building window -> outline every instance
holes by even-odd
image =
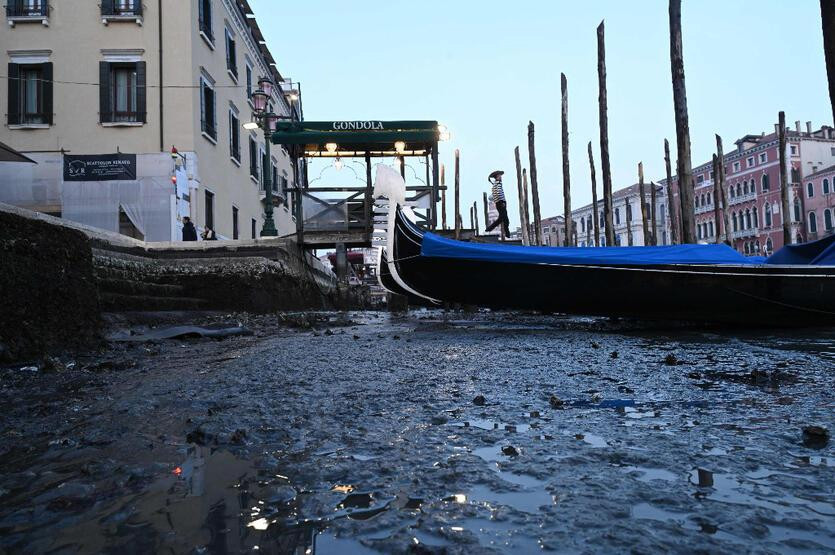
[[[27,64],[20,64],[10,63],[9,67],[8,92],[8,125],[51,125],[53,119],[52,115],[53,95],[53,63]]]
[[[739,172],[741,167],[740,162],[734,162],[733,165],[733,171],[734,173]]]
[[[765,247],[766,249],[766,253],[771,253],[773,250],[773,242],[771,238],[769,238],[771,237],[767,238]]]
[[[7,0],[6,7],[7,17],[48,17],[48,0]]]
[[[763,208],[764,210],[765,227],[769,229],[772,225],[772,214],[771,207],[770,203],[766,203]]]
[[[751,213],[750,210],[746,210],[745,215],[745,229],[751,229],[752,227]]]
[[[250,176],[259,182],[259,173],[258,150],[257,144],[254,138],[251,135],[249,138],[249,158]]]
[[[697,184],[700,184],[704,182],[704,176],[705,175],[701,174],[697,176]]]
[[[249,100],[252,94],[253,72],[251,67],[247,62],[246,69],[246,91],[247,99]]]
[[[808,219],[809,217],[809,233],[817,233],[817,228],[816,213],[812,211],[813,212],[809,212]]]
[[[278,192],[278,185],[279,181],[278,174],[278,168],[274,159],[271,164],[271,187],[273,192]]]
[[[101,14],[104,16],[142,16],[142,5],[141,0],[102,0],[101,7]]]
[[[102,123],[146,123],[146,62],[130,62],[124,63],[100,62],[100,119]]]
[[[811,199],[814,195],[814,187],[812,182],[807,183],[807,197]]]
[[[256,239],[256,221],[253,217],[253,219],[251,219],[251,237],[252,239]]]
[[[793,221],[797,222],[801,222],[801,208],[800,199],[796,196],[793,203],[794,215]]]
[[[233,77],[234,80],[237,84],[238,76],[236,46],[236,41],[229,29],[225,29],[226,47],[226,63],[227,69]]]
[[[618,225],[621,223],[620,220],[620,213],[619,208],[615,208],[615,213],[614,211],[615,219],[615,224]]]
[[[212,48],[214,48],[214,38],[212,28],[212,0],[198,0],[199,16],[199,30]]]
[[[730,187],[729,188],[730,198],[733,199],[735,198],[735,190],[733,186],[732,186]]]
[[[240,140],[240,123],[236,109],[230,108],[229,113],[229,135],[230,157],[239,164],[241,163]]]
[[[713,221],[710,221],[708,225],[709,237],[713,237],[714,235],[714,226]]]
[[[761,180],[761,187],[763,192],[769,191],[770,187],[770,179],[768,175],[767,174],[763,174]]]
[[[233,238],[233,240],[239,240],[239,212],[237,207],[233,206],[232,209]]]
[[[822,193],[825,195],[830,193],[830,185],[829,180],[825,178],[822,182]]]
[[[748,186],[748,181],[746,180],[744,181],[743,182],[743,194],[747,195],[749,191]]]
[[[211,142],[216,142],[217,138],[216,107],[216,96],[214,88],[207,79],[201,77],[201,131],[213,141]]]
[[[798,154],[798,149],[796,145],[790,145],[790,153],[793,157],[794,156]]]
[[[762,152],[764,153],[760,153],[759,158],[760,163],[766,163],[768,160],[768,156],[766,152]]]
[[[206,189],[205,194],[205,227],[214,230],[214,194]]]
[[[754,166],[754,157],[748,157],[746,161],[747,167],[750,168]]]
[[[733,229],[734,232],[738,231],[739,227],[738,226],[738,220],[736,212],[732,213]]]
[[[753,225],[755,229],[759,226],[758,217],[758,210],[755,206],[752,210]]]
[[[833,229],[833,225],[832,210],[828,208],[824,210],[824,220],[825,230],[830,233]]]
[[[736,186],[736,194],[738,197],[742,195],[742,192],[740,183],[737,183]]]

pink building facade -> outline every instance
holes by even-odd
[[[714,176],[711,161],[693,168],[696,238],[701,242],[709,243],[726,240],[738,251],[746,256],[769,255],[783,246],[783,217],[789,217],[792,242],[797,243],[821,237],[826,229],[827,208],[831,231],[835,214],[831,207],[833,180],[832,175],[824,175],[824,168],[835,171],[835,135],[832,128],[824,127],[814,133],[809,122],[804,133],[798,121],[795,130],[787,130],[786,160],[789,183],[789,215],[782,214],[779,144],[776,131],[769,135],[747,135],[736,142],[736,149],[726,154],[724,158],[728,229],[726,231],[721,211],[717,219]],[[678,205],[678,183],[674,176],[672,187],[673,207]],[[813,195],[809,196],[804,175],[810,175]],[[823,193],[823,179],[827,179],[828,193]]]
[[[804,179],[803,194],[805,201],[805,223],[808,230],[808,239],[812,240],[825,237],[835,232],[835,166],[831,166],[811,175]]]

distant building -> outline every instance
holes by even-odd
[[[835,228],[835,164],[810,175],[804,178],[802,193],[805,199],[805,223],[807,227],[807,240],[813,240],[832,235]]]
[[[209,225],[223,239],[252,238],[260,233],[264,217],[264,176],[269,174],[279,198],[293,182],[293,168],[287,152],[275,146],[266,161],[263,131],[242,129],[251,116],[250,94],[263,75],[277,83],[271,109],[282,117],[301,117],[299,92],[278,71],[247,0],[179,0],[159,3],[136,0],[54,2],[9,0],[0,30],[2,66],[10,75],[0,86],[0,105],[8,109],[0,140],[36,159],[39,164],[0,164],[0,201],[151,241],[180,239],[183,216],[190,216],[199,230]],[[274,210],[279,235],[295,231],[292,215],[285,204]]]
[[[777,129],[771,134],[747,135],[735,142],[737,149],[724,155],[726,177],[727,217],[730,242],[735,249],[745,255],[768,255],[783,247],[783,222]],[[800,129],[800,122],[796,122],[795,130],[787,130],[787,152],[791,237],[794,244],[821,236],[831,193],[823,193],[823,180],[827,178],[830,190],[833,178],[825,172],[835,164],[835,135],[831,126],[812,131],[811,123],[807,123],[805,132]],[[693,168],[697,240],[705,242],[715,242],[717,233],[724,235],[724,223],[716,221],[712,161]],[[673,176],[673,206],[678,206],[678,179]],[[811,196],[804,175],[809,175],[813,185]],[[806,190],[801,194],[803,182]],[[666,187],[666,179],[660,183]]]

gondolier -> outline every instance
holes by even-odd
[[[489,175],[488,180],[492,186],[492,192],[491,199],[494,203],[498,212],[498,217],[493,223],[486,227],[485,232],[490,232],[496,227],[501,224],[503,233],[502,234],[503,237],[509,237],[509,221],[506,206],[506,201],[502,185],[502,179],[503,171],[498,170],[493,172]]]

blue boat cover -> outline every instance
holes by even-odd
[[[794,265],[835,265],[835,235],[831,235],[816,241],[792,245],[787,245],[766,259],[765,264]]]
[[[701,245],[693,244],[669,246],[599,247],[525,247],[516,245],[488,244],[462,242],[444,238],[430,232],[424,232],[421,254],[428,257],[453,258],[506,263],[555,264],[606,265],[610,266],[691,264],[704,265],[750,265],[759,263],[742,255],[729,246],[722,244]]]

